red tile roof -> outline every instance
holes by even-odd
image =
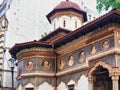
[[[69,1],[63,1],[55,7],[47,16],[48,21],[51,23],[50,17],[53,15],[57,12],[66,11],[70,11],[68,10],[73,11],[75,12],[83,15],[84,21],[87,21],[87,17],[86,12],[81,9],[79,5],[73,2]]]
[[[62,1],[61,3],[57,5],[54,9],[58,9],[67,8],[74,8],[80,10],[80,9],[79,5],[73,2],[69,1]]]

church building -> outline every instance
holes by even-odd
[[[84,10],[77,4],[71,1],[63,1],[58,4],[47,16],[48,21],[49,21],[53,29],[48,35],[42,38],[38,42],[37,40],[15,44],[9,51],[12,57],[17,60],[16,64],[18,69],[17,77],[16,77],[18,84],[16,90],[48,90],[46,89],[53,90],[120,90],[120,53],[120,11],[116,9],[113,9],[104,15],[97,18],[93,16],[94,20],[88,22],[88,13]]]

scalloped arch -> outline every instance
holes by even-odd
[[[104,68],[108,69],[109,73],[112,71],[112,67],[108,64],[104,62],[100,61],[98,62],[94,65],[95,66],[91,68],[88,72],[88,77],[92,77],[92,73],[95,71],[98,66],[102,66]]]
[[[33,82],[29,81],[28,81],[22,86],[26,87],[29,83],[30,84],[34,87],[35,86]]]

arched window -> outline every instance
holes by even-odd
[[[54,22],[54,31],[56,28],[56,22]]]
[[[63,20],[63,27],[66,27],[66,22],[67,21]]]
[[[89,20],[91,20],[91,15],[89,15]]]
[[[75,28],[77,28],[77,21],[75,21]]]

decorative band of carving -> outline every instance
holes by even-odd
[[[107,64],[104,62],[100,61],[96,63],[93,68],[91,68],[88,72],[88,77],[92,77],[92,73],[95,71],[98,66],[102,66],[104,68],[108,69],[109,73],[112,71],[112,67],[108,64]]]
[[[118,67],[114,68],[110,71],[109,76],[120,76],[120,68],[116,68]]]

